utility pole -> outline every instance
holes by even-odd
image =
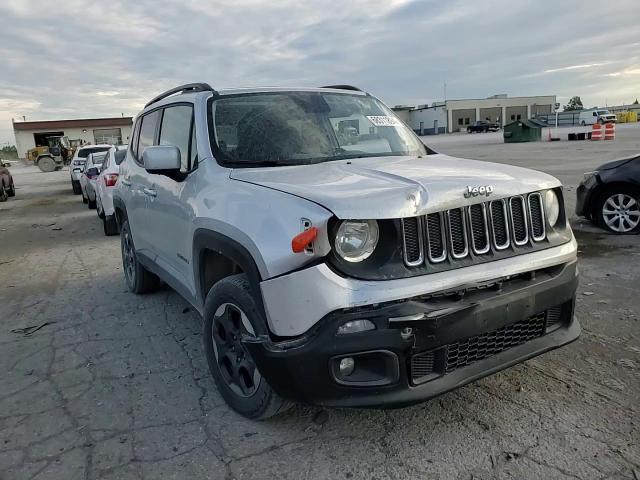
[[[444,85],[444,100],[446,103],[447,99],[447,85],[445,80]]]

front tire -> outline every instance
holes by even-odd
[[[596,208],[596,213],[597,223],[603,228],[614,234],[622,235],[635,234],[640,232],[640,190],[631,186],[622,185],[607,189],[599,198]]]
[[[159,285],[159,281],[158,277],[149,271],[138,261],[128,221],[129,220],[125,220],[122,226],[121,233],[121,250],[122,254],[123,268],[127,285],[130,291],[137,294],[141,294],[151,292],[157,289]]]
[[[7,191],[8,198],[9,197],[15,197],[15,185],[12,183]]]
[[[261,375],[250,354],[242,342],[242,336],[254,336],[267,335],[266,323],[256,303],[247,277],[244,273],[224,278],[216,283],[210,290],[206,298],[204,310],[203,338],[205,351],[210,370],[220,393],[230,407],[240,414],[250,419],[265,419],[281,413],[290,408],[291,403],[281,398]]]
[[[88,209],[96,209],[96,199],[92,200],[89,198],[87,198],[88,202],[87,200],[88,205]]]
[[[77,195],[81,194],[82,192],[80,182],[75,180],[72,180],[72,189],[74,194]]]
[[[48,173],[55,171],[56,167],[56,164],[53,158],[49,157],[41,157],[38,161],[38,165],[39,169],[43,172]]]
[[[3,184],[0,183],[0,202],[4,202],[8,199],[8,195],[5,189]]]

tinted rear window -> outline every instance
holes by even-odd
[[[97,147],[93,148],[84,148],[78,151],[78,157],[81,158],[87,158],[88,155],[93,153],[100,152],[104,152],[108,151],[111,147]]]

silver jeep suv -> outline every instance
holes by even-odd
[[[137,294],[152,291],[162,278],[202,314],[204,347],[215,383],[230,406],[249,418],[265,418],[284,410],[293,401],[340,407],[402,406],[420,402],[575,340],[581,331],[573,312],[577,284],[576,243],[566,218],[560,181],[546,174],[512,166],[454,158],[430,150],[379,99],[346,84],[320,88],[260,88],[217,91],[204,83],[180,86],[152,99],[138,116],[114,194],[114,207],[121,234],[123,264],[128,287]]]

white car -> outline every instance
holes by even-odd
[[[96,197],[95,186],[96,180],[101,169],[102,163],[108,152],[89,153],[86,161],[85,168],[80,176],[80,184],[83,203],[88,204],[88,209],[96,209]]]
[[[73,192],[75,194],[81,194],[82,192],[80,183],[80,179],[85,168],[86,161],[88,156],[93,153],[108,151],[112,146],[107,144],[99,144],[97,145],[89,145],[78,148],[75,152],[70,165],[70,176]]]
[[[106,236],[115,235],[118,233],[117,223],[114,215],[113,200],[113,189],[117,182],[119,171],[119,165],[126,155],[127,145],[119,145],[113,147],[107,152],[95,184],[96,200],[96,206],[98,217],[102,219],[103,223],[104,232]]]

